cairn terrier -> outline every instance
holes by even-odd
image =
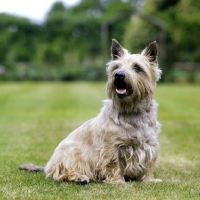
[[[161,182],[161,179],[154,179],[153,172],[158,154],[159,145],[157,137],[160,130],[160,125],[157,120],[157,104],[153,98],[154,91],[156,87],[156,82],[160,79],[161,71],[158,67],[158,47],[155,41],[151,43],[143,50],[141,54],[131,54],[119,44],[117,40],[113,39],[111,49],[111,60],[107,65],[107,69],[108,79],[106,87],[107,95],[108,99],[104,101],[104,105],[97,117],[86,122],[67,136],[56,148],[52,156],[45,167],[37,166],[30,163],[21,166],[18,168],[31,171],[40,170],[45,172],[46,176],[58,181],[70,181],[82,184],[86,184],[90,181],[98,180],[113,184],[123,184],[128,180]]]

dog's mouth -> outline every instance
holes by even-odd
[[[132,89],[126,82],[121,80],[119,81],[120,80],[115,80],[116,93],[118,97],[122,99],[127,97],[131,95],[132,93]]]

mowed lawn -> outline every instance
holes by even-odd
[[[41,165],[45,165],[58,143],[70,133],[74,129],[80,125],[85,121],[97,115],[102,105],[102,100],[105,99],[105,83],[83,82],[79,82],[61,83],[57,82],[35,83],[24,82],[18,83],[6,83],[0,82],[0,199],[39,199],[100,200],[130,200],[135,199],[139,200],[150,199],[169,200],[182,199],[200,199],[200,86],[165,84],[159,84],[156,92],[155,97],[159,104],[159,120],[162,124],[162,131],[159,136],[160,146],[160,156],[155,171],[155,176],[163,180],[163,183],[151,183],[129,182],[124,186],[109,185],[101,182],[94,182],[84,186],[74,184],[65,182],[57,182],[50,179],[45,179],[43,172],[32,173],[18,170],[18,165],[28,162],[32,162]]]

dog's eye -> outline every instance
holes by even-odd
[[[135,64],[133,68],[134,69],[136,73],[142,72],[142,70],[140,66],[136,64]]]
[[[113,68],[113,70],[115,70],[119,68],[118,64],[117,66],[116,64]]]

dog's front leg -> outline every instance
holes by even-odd
[[[143,182],[156,182],[154,183],[159,182],[163,182],[161,181],[163,180],[154,178],[153,171],[155,166],[156,158],[154,159],[150,162],[149,168],[145,169],[144,173],[141,179]]]
[[[119,185],[123,185],[126,184],[124,177],[122,174],[120,167],[117,165],[118,166],[113,167],[115,168],[109,169],[108,175],[107,173],[106,178],[104,182],[111,184]]]

